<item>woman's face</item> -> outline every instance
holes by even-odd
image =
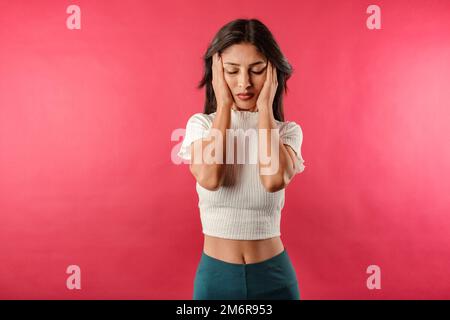
[[[254,45],[247,43],[243,43],[233,45],[225,49],[221,54],[224,71],[225,80],[233,96],[235,106],[232,108],[240,110],[256,111],[256,104],[257,100],[266,78],[267,60],[265,56],[260,53]],[[254,95],[249,99],[241,99],[238,95],[242,93],[249,93]]]

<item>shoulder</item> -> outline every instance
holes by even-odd
[[[192,115],[191,115],[188,120],[188,125],[199,125],[205,127],[209,127],[211,126],[214,119],[214,117],[215,113],[210,115],[202,113],[196,113]]]
[[[275,120],[280,133],[280,135],[296,135],[303,136],[301,125],[294,121],[286,121],[282,122],[282,121]]]

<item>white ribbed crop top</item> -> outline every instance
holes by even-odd
[[[228,239],[249,240],[265,239],[281,235],[280,230],[281,211],[284,206],[285,194],[285,189],[274,192],[267,192],[259,179],[258,164],[247,161],[243,164],[235,163],[226,165],[225,176],[222,184],[215,192],[202,187],[197,181],[196,188],[199,199],[198,206],[200,210],[200,217],[204,234]],[[216,112],[209,114],[197,113],[191,116],[187,122],[185,135],[178,156],[187,160],[192,160],[189,147],[193,141],[207,136],[214,120]],[[301,155],[301,147],[303,136],[301,127],[293,121],[284,122],[276,121],[280,139],[285,144],[290,145],[297,155],[297,167],[301,173],[304,169],[304,161]],[[259,112],[241,111],[231,109],[231,129],[240,129],[258,128],[258,122]],[[247,155],[250,150],[248,140],[244,147]],[[238,139],[235,143],[239,143]]]

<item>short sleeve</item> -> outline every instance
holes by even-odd
[[[289,145],[294,151],[296,155],[296,163],[297,173],[303,172],[305,168],[304,162],[305,162],[302,156],[301,152],[301,148],[303,140],[303,133],[301,127],[296,123],[292,121],[282,122],[279,132],[280,136],[280,140],[285,144]]]
[[[205,137],[209,134],[210,129],[212,125],[212,121],[207,114],[200,113],[196,113],[189,118],[186,125],[185,135],[179,151],[177,154],[180,158],[187,160],[191,160],[190,145],[196,140],[201,139]]]

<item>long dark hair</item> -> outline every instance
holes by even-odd
[[[217,108],[216,100],[212,84],[212,58],[216,51],[220,53],[228,47],[235,44],[244,43],[249,43],[254,45],[260,53],[264,55],[277,69],[277,77],[278,85],[272,108],[275,120],[284,122],[283,99],[283,91],[287,94],[287,81],[291,76],[293,69],[281,51],[271,32],[263,23],[256,19],[236,19],[223,26],[217,33],[208,47],[203,57],[204,63],[204,75],[197,88],[200,89],[206,85],[206,97],[204,107],[204,113],[209,114],[215,112]]]

